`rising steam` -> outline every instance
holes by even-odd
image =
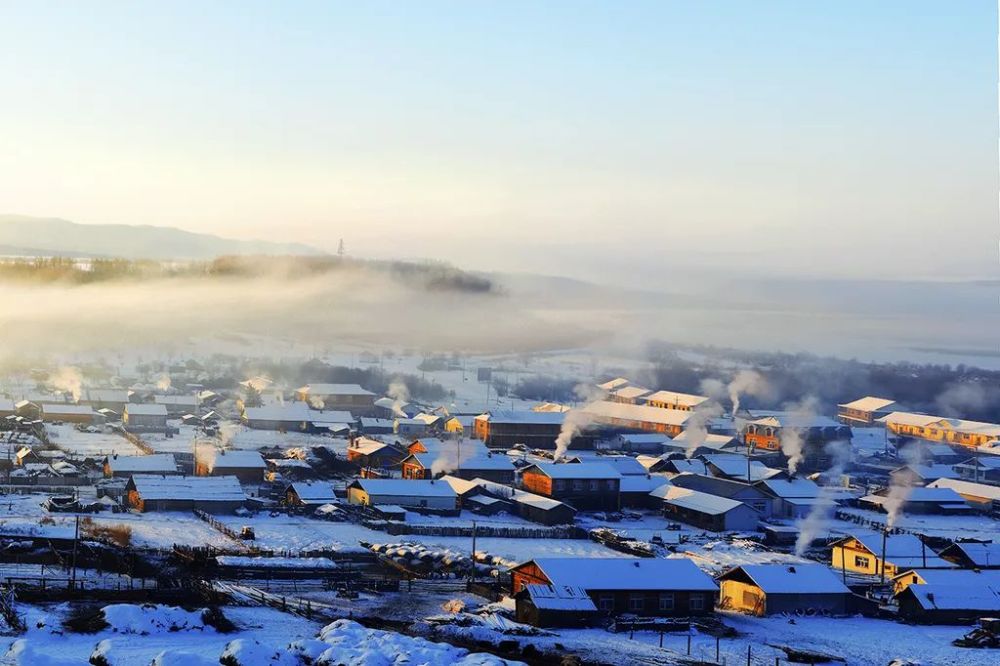
[[[685,424],[685,434],[686,444],[685,457],[689,459],[693,457],[701,445],[708,439],[708,424],[711,419],[721,416],[723,408],[715,403],[704,403],[694,410]]]
[[[851,459],[851,446],[849,441],[831,441],[825,446],[825,451],[831,458],[831,465],[823,475],[825,481],[820,489],[817,499],[806,518],[800,521],[798,525],[799,531],[795,547],[795,554],[801,556],[813,541],[824,533],[826,526],[829,522],[835,503],[836,485]]]
[[[164,392],[168,391],[171,387],[171,379],[167,373],[161,373],[157,378],[155,383],[156,387],[159,391]]]
[[[393,399],[392,409],[394,414],[399,417],[405,418],[406,414],[402,408],[410,400],[410,393],[408,388],[404,382],[400,379],[396,378],[391,381],[387,390],[387,396]]]
[[[732,416],[735,419],[740,407],[741,399],[741,395],[748,395],[758,397],[763,397],[769,393],[769,386],[765,378],[759,373],[753,370],[748,370],[744,369],[739,371],[728,385],[727,390],[732,406]]]
[[[808,396],[800,402],[791,405],[789,409],[791,422],[791,427],[781,427],[780,442],[781,449],[787,460],[787,468],[790,475],[794,476],[799,466],[805,459],[805,443],[804,435],[810,421],[816,417],[818,401],[814,396]]]
[[[83,378],[78,368],[70,366],[63,366],[50,376],[48,381],[55,389],[69,393],[72,395],[73,402],[78,402],[82,395],[82,390]]]

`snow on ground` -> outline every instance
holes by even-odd
[[[896,521],[896,527],[931,536],[945,537],[953,540],[959,537],[992,540],[997,540],[998,521],[985,515],[959,516],[904,514]],[[855,531],[872,528],[841,520],[832,520],[829,525],[831,532],[839,534],[849,534]],[[854,508],[842,508],[845,513],[860,516],[884,524],[886,520],[886,513]]]
[[[67,424],[57,425],[47,424],[46,428],[50,441],[72,457],[102,457],[114,453],[121,455],[139,455],[143,453],[121,435],[112,431],[105,431],[98,426],[93,427],[99,432],[79,432],[73,425]]]
[[[113,613],[115,627],[92,634],[78,634],[63,631],[61,624],[71,611],[69,604],[49,606],[21,606],[29,627],[20,646],[21,657],[2,656],[16,641],[8,636],[0,652],[0,664],[32,665],[45,663],[45,659],[57,660],[58,664],[86,664],[97,644],[106,641],[104,648],[111,664],[148,664],[162,652],[177,652],[204,656],[207,663],[216,663],[227,644],[236,639],[255,640],[280,646],[292,641],[313,638],[321,627],[316,623],[267,608],[223,607],[222,613],[239,627],[235,633],[221,634],[210,627],[198,628],[200,617],[181,609],[158,607],[154,612],[143,612],[139,606],[120,604]],[[168,663],[201,664],[195,658],[181,659]],[[169,629],[171,623],[182,629],[173,631]]]
[[[249,429],[244,426],[237,426],[229,442],[231,448],[244,449],[255,449],[276,447],[284,450],[299,447],[308,448],[314,446],[327,445],[332,447],[340,441],[346,454],[346,440],[333,438],[326,436],[295,432],[285,432]]]

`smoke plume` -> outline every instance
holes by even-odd
[[[579,409],[572,409],[565,413],[565,418],[558,436],[555,441],[555,445],[554,460],[558,461],[564,457],[570,446],[573,439],[582,433],[584,429],[593,423],[592,417],[586,412]]]
[[[896,474],[891,477],[890,485],[883,506],[887,514],[887,529],[893,528],[902,514],[904,506],[912,491],[912,479],[910,474]],[[920,464],[923,456],[923,450],[918,446],[910,446],[900,449],[899,453],[907,463],[913,465]]]
[[[157,389],[162,392],[168,391],[171,387],[171,380],[168,374],[162,372],[157,378],[155,384]]]
[[[808,396],[800,402],[789,406],[790,417],[792,426],[781,428],[780,443],[782,452],[787,458],[787,467],[789,475],[794,475],[805,457],[805,441],[804,437],[809,421],[815,418],[819,400],[812,396]]]
[[[432,464],[431,469],[432,475],[436,477],[440,474],[447,474],[459,469],[461,465],[475,454],[475,446],[471,444],[465,444],[464,438],[460,440],[450,441],[444,441],[437,457]]]
[[[944,416],[955,418],[962,418],[970,412],[978,413],[988,408],[989,400],[986,389],[978,384],[968,383],[954,383],[935,398],[935,404]]]
[[[410,394],[408,388],[404,382],[398,378],[392,380],[387,390],[387,396],[393,399],[393,412],[396,416],[405,418],[406,414],[402,408],[410,400]]]
[[[209,472],[213,471],[218,453],[217,449],[211,442],[198,442],[195,446],[195,450],[196,460],[206,466]]]
[[[849,441],[831,441],[825,446],[825,451],[831,458],[831,466],[823,473],[824,481],[821,487],[816,501],[811,508],[809,513],[798,525],[799,531],[795,547],[795,554],[801,556],[813,541],[822,535],[830,519],[834,507],[837,482],[850,462],[851,454],[851,446]]]
[[[321,411],[325,409],[325,401],[321,398],[317,396],[310,396],[308,399],[308,403],[312,409],[319,410]],[[279,392],[278,396],[279,404],[284,404],[283,396]]]
[[[722,415],[722,407],[715,403],[703,403],[703,405],[696,408],[685,424],[685,434],[686,444],[685,457],[689,459],[693,457],[698,449],[706,440],[708,436],[708,423],[712,419]]]
[[[62,366],[54,374],[49,376],[49,383],[57,390],[70,393],[74,402],[78,402],[81,399],[83,378],[78,368],[70,366]]]
[[[748,395],[758,397],[762,397],[768,394],[769,388],[767,381],[761,374],[755,371],[743,369],[739,371],[727,386],[728,395],[732,404],[732,416],[735,419],[740,406],[742,395]]]

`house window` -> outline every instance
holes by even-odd
[[[578,480],[574,480],[573,483],[573,489],[576,491],[581,491],[584,489],[583,482],[584,481]]]
[[[661,593],[659,596],[659,611],[670,611],[674,610],[674,597],[673,593]]]
[[[557,480],[555,483],[555,487],[557,491],[561,491],[565,490],[565,481],[561,480]]]
[[[614,599],[613,595],[601,595],[599,598],[599,608],[601,611],[610,612],[614,611]]]
[[[863,568],[867,569],[869,567],[870,561],[868,557],[860,556],[855,556],[854,563],[855,567]]]
[[[628,608],[630,612],[642,612],[644,609],[644,604],[645,600],[643,595],[639,594],[630,594],[628,601]]]
[[[597,491],[598,489],[598,481],[593,479],[590,483],[590,490],[593,491]]]
[[[704,596],[700,593],[692,593],[690,596],[689,605],[689,609],[693,611],[700,611],[704,609]]]

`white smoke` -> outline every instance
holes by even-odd
[[[693,457],[701,445],[708,439],[708,422],[722,414],[722,408],[716,403],[704,403],[695,409],[685,424],[685,436],[686,444],[685,457],[689,459]]]
[[[205,465],[210,473],[214,468],[218,453],[217,449],[211,442],[198,442],[195,446],[195,451],[196,461]]]
[[[223,448],[227,448],[241,428],[240,424],[228,421],[220,423],[218,437]]]
[[[63,366],[50,376],[48,381],[57,390],[70,393],[74,402],[78,402],[82,395],[82,388],[83,378],[78,368],[71,366]]]
[[[904,507],[912,491],[912,474],[901,473],[892,476],[889,487],[883,507],[887,514],[887,528],[892,529],[902,515]],[[921,464],[924,452],[920,446],[908,446],[901,449],[899,453],[908,464],[914,465]]]
[[[770,390],[769,386],[765,378],[759,373],[753,370],[748,370],[744,369],[739,371],[730,382],[727,387],[727,391],[732,405],[732,415],[735,420],[740,407],[742,395],[748,395],[758,397],[762,397],[768,394]]]
[[[986,409],[989,401],[986,390],[978,384],[964,383],[954,383],[935,398],[935,404],[945,417],[962,418],[970,412],[980,412]]]
[[[468,444],[464,446],[465,440],[463,439],[455,441],[444,441],[437,457],[432,464],[431,469],[432,476],[436,477],[440,474],[447,474],[459,469],[462,463],[474,456],[476,450],[474,445]]]
[[[815,418],[819,400],[812,396],[808,396],[800,402],[792,405],[788,409],[792,425],[788,427],[781,428],[779,440],[782,452],[787,458],[787,468],[790,475],[794,475],[805,457],[805,443],[804,434],[808,427],[808,423]],[[796,423],[803,423],[801,427]]]
[[[564,457],[570,446],[573,439],[582,433],[584,429],[593,423],[592,417],[586,412],[579,409],[573,409],[565,413],[565,417],[559,434],[555,441],[555,445],[554,460],[558,461]]]
[[[392,380],[386,392],[387,396],[393,399],[393,412],[396,416],[404,418],[407,416],[402,407],[410,400],[410,393],[405,383],[401,380],[397,378]]]
[[[162,392],[166,392],[170,389],[172,384],[171,379],[167,373],[161,373],[157,378],[155,384],[158,390]]]
[[[825,447],[825,451],[831,458],[831,464],[824,474],[825,482],[821,487],[816,501],[811,508],[808,516],[798,523],[799,532],[795,547],[795,554],[801,556],[804,552],[816,538],[821,536],[830,519],[835,503],[835,497],[838,487],[837,482],[850,462],[852,451],[850,441],[830,441]]]
[[[312,409],[323,411],[325,408],[325,401],[321,398],[317,396],[310,396],[308,399],[308,403]],[[279,392],[278,396],[279,404],[284,404],[283,396]]]
[[[701,393],[706,396],[720,401],[728,395],[727,387],[725,383],[720,380],[713,378],[704,378],[699,384]]]

